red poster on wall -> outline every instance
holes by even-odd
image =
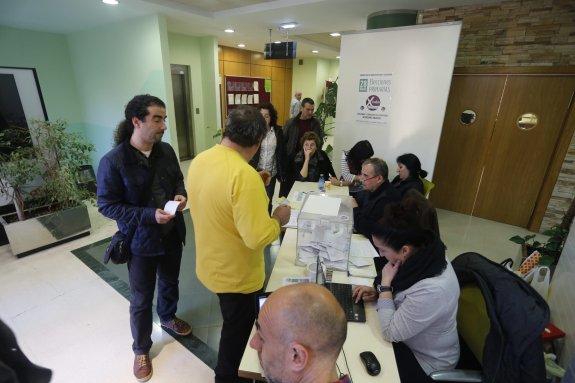
[[[271,80],[267,79],[249,77],[225,76],[226,114],[240,105],[249,105],[256,106],[263,103],[269,103],[271,99]]]

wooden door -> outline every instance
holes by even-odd
[[[431,199],[436,207],[465,214],[471,215],[482,173],[483,166],[491,138],[501,95],[505,84],[506,76],[502,75],[454,75],[452,82],[435,167],[433,181],[436,185],[431,195]],[[461,113],[466,110],[473,110],[477,117],[473,123],[466,125],[461,122]]]
[[[479,187],[478,196],[474,215],[484,218],[527,228],[536,203],[538,196],[563,128],[575,86],[575,76],[508,76],[496,123],[487,153],[484,169],[484,175]],[[524,113],[534,113],[538,118],[538,123],[534,128],[527,130],[520,129],[517,125],[518,118]]]
[[[560,138],[564,130],[575,88],[575,75],[469,75],[454,75],[435,167],[433,182],[437,185],[430,197],[436,207],[523,227],[539,227],[539,222],[531,222],[536,204],[542,204],[542,186],[550,181],[548,170],[556,166],[555,161],[562,161],[565,153],[557,153]],[[524,130],[517,127],[517,121],[524,112],[538,115],[538,125],[532,129]],[[465,125],[460,122],[460,115],[465,110],[473,110],[478,114],[474,123]]]

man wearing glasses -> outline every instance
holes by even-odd
[[[352,203],[354,218],[354,227],[355,231],[362,234],[371,240],[371,228],[380,220],[383,215],[385,207],[390,203],[395,202],[400,200],[400,195],[396,189],[391,185],[388,179],[388,166],[382,159],[373,157],[363,162],[360,178],[365,190],[358,193],[353,199]]]

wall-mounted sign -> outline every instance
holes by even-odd
[[[360,74],[358,84],[358,93],[356,109],[356,121],[359,122],[378,124],[382,126],[388,126],[391,112],[392,88],[392,74],[373,73],[371,74]]]

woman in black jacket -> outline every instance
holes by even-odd
[[[330,160],[326,153],[321,148],[321,139],[312,131],[304,133],[301,139],[301,145],[302,149],[296,154],[294,161],[294,178],[298,181],[302,181],[315,182],[319,180],[320,175],[323,175],[324,180],[329,180],[329,176],[337,177]]]
[[[427,175],[427,171],[421,169],[421,163],[416,155],[408,153],[397,157],[397,163],[398,167],[397,171],[398,175],[393,179],[392,184],[399,191],[402,197],[408,189],[414,189],[423,194],[424,191],[422,182],[420,178],[425,178]]]

